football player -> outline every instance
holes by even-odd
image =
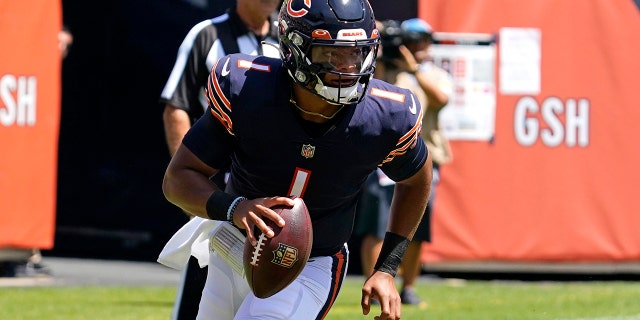
[[[364,283],[361,303],[364,315],[369,314],[372,298],[380,302],[380,319],[401,319],[401,303],[394,280],[400,261],[425,209],[430,190],[431,160],[420,134],[423,110],[411,92],[372,78],[379,39],[371,6],[366,0],[285,0],[279,14],[279,45],[281,59],[241,54],[228,55],[218,61],[209,78],[206,94],[210,107],[189,131],[168,166],[163,183],[163,190],[167,199],[187,212],[202,218],[230,222],[246,233],[247,240],[255,245],[254,226],[269,236],[274,236],[264,222],[268,218],[283,227],[282,219],[270,208],[277,205],[294,205],[289,196],[298,196],[304,199],[311,216],[314,236],[311,257],[296,280],[280,292],[265,299],[254,297],[244,279],[216,254],[210,254],[208,275],[197,319],[324,319],[334,302],[347,272],[349,252],[346,244],[351,235],[359,193],[368,175],[378,167],[396,182],[389,223],[382,250],[373,273]],[[231,173],[225,190],[219,190],[209,178],[230,162]]]

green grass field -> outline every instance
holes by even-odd
[[[503,281],[424,281],[418,288],[419,294],[429,302],[425,308],[404,306],[402,319],[510,319],[552,319],[563,320],[572,319],[623,320],[640,319],[640,283],[619,281],[603,282],[533,282]],[[63,320],[144,320],[169,319],[176,287],[41,287],[21,288],[0,288],[0,320],[28,320],[32,319]],[[362,277],[350,277],[346,283],[327,320],[373,319],[373,312],[368,316],[363,316],[359,305]]]

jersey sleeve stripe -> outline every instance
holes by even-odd
[[[207,95],[210,100],[217,99],[220,103],[224,105],[228,111],[231,111],[230,102],[228,98],[224,94],[221,88],[216,75],[214,71],[217,65],[217,62],[210,74],[208,83],[207,87],[208,89],[208,93]],[[213,93],[215,88],[215,95]]]
[[[217,62],[209,76],[206,93],[206,97],[209,104],[211,113],[225,128],[231,135],[234,135],[232,127],[232,121],[230,116],[231,108],[229,100],[224,95],[219,85],[218,80],[214,71],[217,65]]]
[[[228,132],[233,135],[232,121],[229,115],[223,111],[219,104],[213,100],[213,104],[210,104],[210,111],[215,118],[219,120],[221,124],[225,127]]]
[[[407,150],[415,145],[418,138],[421,138],[421,131],[423,112],[424,114],[423,108],[420,108],[420,111],[416,119],[416,122],[412,128],[404,135],[399,139],[397,145],[396,143],[397,148],[391,151],[383,161],[382,163],[386,163],[391,161],[397,156],[405,154]]]
[[[404,135],[400,138],[397,145],[398,145],[402,144],[404,140],[410,139],[414,139],[416,135],[420,133],[421,129],[421,125],[423,113],[422,108],[420,112],[418,115],[417,120],[413,127]]]

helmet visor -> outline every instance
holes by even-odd
[[[344,76],[352,76],[356,77],[361,76],[371,68],[374,60],[375,45],[365,43],[362,45],[354,45],[352,41],[347,45],[341,45],[338,43],[325,44],[316,42],[311,45],[309,57],[311,64],[317,68],[319,72],[334,73],[338,73]]]

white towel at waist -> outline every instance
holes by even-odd
[[[160,263],[171,268],[182,270],[186,266],[190,256],[194,256],[198,260],[200,267],[208,266],[209,257],[209,235],[211,230],[218,226],[222,222],[198,217],[194,217],[176,232],[172,237],[165,245],[157,260]]]

